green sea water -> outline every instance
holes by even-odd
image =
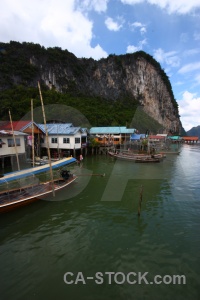
[[[182,146],[180,155],[168,155],[161,163],[153,164],[138,164],[131,162],[116,160],[106,155],[97,155],[84,157],[82,168],[75,165],[73,170],[78,176],[77,180],[54,199],[53,197],[39,201],[30,205],[5,214],[0,215],[0,265],[1,269],[0,284],[0,300],[18,299],[23,300],[30,299],[68,299],[72,300],[87,299],[128,299],[177,300],[187,299],[196,300],[200,299],[200,185],[200,144]],[[138,203],[142,196],[141,216],[138,216]],[[177,275],[182,276],[178,283]]]

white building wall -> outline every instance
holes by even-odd
[[[12,155],[16,155],[15,147],[14,146],[12,147],[8,147],[8,139],[13,139],[13,137],[12,136],[9,136],[5,137],[0,137],[2,141],[2,142],[6,143],[2,145],[2,148],[0,148],[0,155],[4,156],[7,155],[7,156]],[[25,152],[25,143],[24,136],[17,136],[14,138],[19,139],[20,139],[20,146],[17,146],[17,150],[18,154],[24,154]]]
[[[82,137],[81,133],[76,133],[74,136],[74,143],[73,147],[74,145],[74,149],[80,149],[81,147],[81,137]],[[75,143],[75,138],[79,138],[79,143]]]
[[[79,132],[74,135],[62,135],[56,136],[58,135],[52,135],[48,136],[49,140],[49,145],[50,149],[80,149],[81,147],[81,133]],[[64,138],[69,139],[69,143],[63,143],[63,140]],[[47,148],[47,146],[46,141],[45,142],[41,144],[41,146]],[[52,138],[56,139],[57,137],[57,143],[52,143]],[[75,143],[75,139],[78,138],[80,139],[80,141],[79,143]],[[45,139],[46,140],[46,136]]]

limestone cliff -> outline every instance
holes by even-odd
[[[99,96],[110,101],[115,101],[118,99],[124,99],[128,98],[138,102],[145,109],[143,110],[156,120],[164,127],[166,132],[170,130],[180,132],[181,124],[179,117],[178,106],[174,98],[170,82],[165,73],[157,62],[149,55],[142,51],[131,54],[117,56],[112,54],[108,58],[97,61],[90,59],[79,59],[66,50],[64,51],[59,48],[51,48],[45,49],[39,45],[11,42],[10,44],[1,44],[1,48],[4,52],[0,56],[3,62],[9,57],[12,61],[13,55],[8,56],[8,51],[12,52],[10,48],[15,43],[15,58],[19,56],[24,65],[24,69],[32,75],[27,75],[24,79],[24,73],[18,71],[20,66],[15,68],[8,79],[16,84],[25,84],[29,86],[36,86],[38,80],[42,79],[45,84],[50,88],[54,87],[57,91],[64,93],[73,90],[84,95],[93,96]],[[2,81],[3,75],[2,70],[4,70],[1,65],[0,72],[0,90],[8,88],[8,82]],[[19,63],[13,60],[13,64]]]

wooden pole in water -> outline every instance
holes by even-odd
[[[33,99],[31,99],[31,112],[32,126],[32,156],[33,168],[35,165],[35,160],[34,145],[34,131],[33,116]]]
[[[9,109],[9,114],[11,126],[13,138],[15,150],[17,161],[18,170],[20,170],[19,160],[18,153],[17,149],[15,136],[13,128],[13,126],[11,114]]]
[[[141,184],[140,191],[140,197],[138,207],[138,216],[140,216],[141,212],[141,206],[143,195],[143,187]]]
[[[42,109],[44,122],[45,131],[46,137],[47,149],[49,161],[50,168],[50,172],[52,188],[53,196],[55,196],[54,182],[53,177],[52,166],[51,162],[51,158],[49,144],[48,133],[46,123],[46,119],[44,107],[42,94],[41,92],[40,83],[38,82],[39,93],[40,95]]]

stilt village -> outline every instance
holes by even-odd
[[[5,164],[13,164],[16,158],[13,135],[14,133],[19,159],[30,161],[32,158],[32,152],[33,139],[34,141],[34,147],[35,163],[39,165],[47,159],[47,137],[49,145],[51,158],[56,160],[72,156],[79,159],[80,154],[84,156],[91,154],[106,154],[110,151],[137,151],[142,152],[146,151],[148,146],[149,151],[167,151],[170,147],[171,144],[191,143],[198,143],[198,137],[182,136],[184,137],[176,136],[169,134],[152,134],[148,130],[144,133],[139,133],[137,129],[131,128],[126,128],[125,126],[101,127],[83,128],[79,127],[75,127],[70,123],[52,123],[46,124],[48,133],[48,138],[45,134],[44,124],[37,124],[31,121],[13,121],[13,132],[9,121],[0,121],[0,158],[1,168],[4,169]]]

